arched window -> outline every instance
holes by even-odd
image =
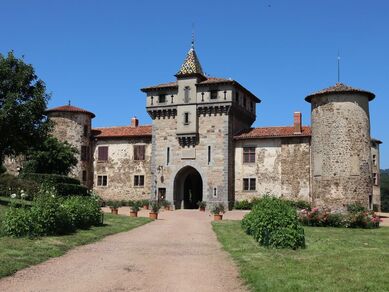
[[[184,102],[187,103],[190,101],[190,87],[188,86],[187,85],[184,89]]]

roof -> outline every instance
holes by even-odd
[[[321,96],[329,94],[340,93],[358,93],[366,95],[369,99],[369,100],[373,100],[376,96],[374,94],[368,91],[356,88],[346,85],[342,83],[336,83],[335,85],[309,95],[304,99],[308,102],[310,102],[313,96]]]
[[[117,138],[122,137],[120,138],[133,137],[151,137],[152,135],[152,126],[150,125],[143,125],[141,126],[136,127],[130,126],[119,126],[115,127],[99,128],[95,128],[91,131],[93,131],[93,136],[96,138]]]
[[[273,138],[288,137],[311,137],[311,128],[308,126],[302,126],[302,133],[294,133],[294,126],[282,126],[280,127],[267,127],[253,128],[241,131],[241,132],[234,136],[234,140],[253,139]]]
[[[95,114],[84,109],[69,105],[64,105],[66,106],[61,106],[49,109],[45,111],[46,113],[57,112],[69,112],[82,113],[87,114],[91,116],[91,118],[94,118],[95,116]]]
[[[176,74],[177,78],[178,76],[197,75],[204,75],[202,68],[194,48],[193,43],[192,46],[188,52],[184,61],[180,69]]]
[[[252,93],[244,87],[238,82],[234,80],[230,79],[215,77],[206,77],[206,79],[201,81],[195,85],[197,86],[217,84],[229,84],[236,85],[239,89],[243,91],[247,94],[253,96],[258,103],[261,101]],[[146,92],[154,90],[169,89],[173,89],[178,88],[178,84],[177,81],[173,81],[175,82],[164,83],[153,86],[142,88],[141,91]]]
[[[380,140],[373,138],[371,138],[371,141],[374,143],[378,144],[382,144],[383,142]]]

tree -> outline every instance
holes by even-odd
[[[45,117],[44,113],[49,99],[44,82],[38,78],[32,65],[25,63],[23,59],[19,59],[14,56],[13,52],[9,52],[6,58],[0,53],[0,162],[4,161],[5,155],[15,155],[24,154],[29,148],[40,143],[46,136],[49,129],[49,123]]]
[[[23,166],[23,173],[41,173],[54,174],[67,175],[70,171],[72,167],[76,165],[78,161],[76,155],[78,152],[76,148],[66,142],[62,142],[55,138],[56,137],[48,136],[39,146],[32,149],[26,154],[26,161]]]

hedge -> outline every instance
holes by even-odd
[[[69,184],[80,185],[80,181],[78,179],[69,177],[64,175],[52,174],[31,173],[24,173],[19,176],[22,178],[37,182],[38,183],[51,183],[56,185],[57,184],[62,184],[60,183]]]

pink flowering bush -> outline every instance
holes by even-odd
[[[333,227],[360,228],[378,228],[381,221],[382,221],[376,213],[372,211],[363,211],[359,210],[351,212],[341,213],[333,213],[328,209],[324,209],[314,208],[310,211],[306,209],[302,209],[299,213],[299,219],[302,224],[308,226]]]

